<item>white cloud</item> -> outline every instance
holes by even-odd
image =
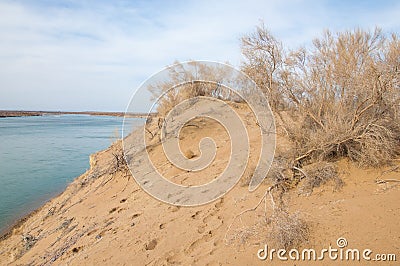
[[[379,10],[366,8],[358,13],[354,10],[354,3],[347,13],[346,7],[333,8],[329,1],[263,1],[215,1],[175,2],[176,6],[167,5],[168,2],[132,4],[128,2],[91,2],[69,1],[62,5],[45,6],[42,2],[28,4],[24,2],[0,2],[0,9],[0,101],[0,108],[37,109],[116,110],[124,109],[132,92],[145,78],[176,60],[198,59],[218,61],[229,61],[235,65],[239,64],[240,58],[239,38],[244,34],[250,32],[261,18],[275,35],[292,47],[305,43],[317,35],[325,28],[342,29],[346,27],[362,26],[369,27],[377,24],[390,30],[398,30],[400,22],[397,13],[400,5],[385,7]]]

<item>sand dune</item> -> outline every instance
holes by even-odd
[[[267,179],[255,192],[249,193],[247,185],[257,159],[258,127],[251,117],[246,119],[251,141],[251,152],[250,161],[243,177],[235,187],[222,198],[209,204],[196,207],[177,207],[160,202],[144,192],[135,182],[125,167],[116,167],[116,154],[121,154],[121,142],[116,142],[108,149],[92,155],[90,169],[71,183],[63,193],[50,201],[11,231],[0,243],[0,262],[5,265],[192,265],[278,265],[280,260],[262,261],[257,258],[257,251],[269,242],[266,232],[260,231],[252,236],[250,226],[263,217],[264,207],[243,215],[242,220],[234,218],[241,212],[256,205],[264,194],[269,185]],[[311,248],[320,249],[335,245],[338,237],[346,237],[349,248],[370,249],[375,252],[397,254],[400,261],[400,222],[399,187],[397,182],[375,183],[376,179],[399,179],[399,172],[393,168],[377,169],[360,169],[344,160],[338,163],[344,185],[340,191],[334,191],[333,184],[322,185],[307,196],[294,189],[289,192],[288,202],[291,211],[301,211],[303,217],[310,225],[310,238],[298,248]],[[168,163],[157,140],[153,141],[150,153],[155,162],[169,179],[177,184],[192,185],[199,184],[212,180],[225,167],[230,149],[228,137],[216,122],[199,119],[191,122],[197,126],[184,127],[180,139],[185,154],[189,157],[198,157],[198,141],[205,136],[213,136],[218,149],[215,160],[210,167],[195,175],[176,168]],[[245,118],[250,111],[236,104],[235,110]],[[298,262],[288,261],[287,265],[309,265],[311,262]],[[340,264],[340,261],[323,260],[323,265]],[[384,265],[395,265],[395,262],[385,262]]]

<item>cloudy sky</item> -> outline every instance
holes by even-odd
[[[241,58],[239,40],[242,35],[251,32],[261,20],[285,45],[294,48],[308,43],[328,28],[334,31],[359,27],[367,29],[376,26],[382,27],[385,32],[400,32],[400,1],[302,1],[298,0],[268,1],[222,1],[218,0],[208,1],[68,1],[0,1],[0,109],[49,110],[89,110],[124,111],[132,94],[148,77],[176,60],[184,61],[190,59],[229,62],[235,66],[240,64]],[[143,103],[137,103],[140,111]]]

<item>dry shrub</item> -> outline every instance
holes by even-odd
[[[272,204],[272,215],[264,214],[266,234],[266,241],[273,244],[275,248],[283,248],[288,249],[297,247],[304,242],[308,241],[309,237],[309,224],[302,217],[302,213],[298,211],[294,212],[290,212],[288,206],[289,206],[287,190],[293,185],[292,180],[285,178],[276,181],[274,188],[270,192]]]
[[[124,157],[123,149],[119,148],[118,147],[117,151],[112,152],[113,158],[112,162],[109,166],[109,173],[112,174],[117,173],[115,172],[121,171],[125,172],[128,170],[128,166]]]
[[[280,69],[282,68],[283,60],[283,48],[282,43],[277,40],[266,28],[263,23],[257,27],[255,32],[245,36],[241,40],[242,53],[247,60],[242,64],[242,70],[254,80],[258,86],[266,95],[269,100],[270,105],[273,110],[276,110],[284,105],[284,99],[277,82]]]
[[[309,225],[299,212],[290,213],[288,209],[288,201],[284,198],[288,195],[282,183],[276,183],[268,188],[263,196],[258,203],[252,208],[246,209],[235,216],[225,235],[225,241],[229,244],[235,244],[239,247],[248,243],[271,243],[274,248],[284,248],[288,249],[298,246],[309,239]],[[239,221],[241,226],[235,229],[232,229]],[[254,214],[257,218],[253,219],[248,215]]]
[[[254,224],[252,225],[243,226],[234,230],[226,240],[230,244],[234,244],[239,248],[249,243],[267,243],[275,249],[283,248],[288,249],[296,247],[309,240],[309,225],[301,216],[300,212],[289,213],[287,210],[276,208],[269,217],[265,216]]]
[[[262,25],[252,34],[242,38],[242,50],[246,60],[243,65],[243,70],[256,81],[258,85],[267,95],[276,115],[280,118],[287,134],[294,146],[294,165],[301,166],[318,161],[335,160],[341,157],[347,157],[361,165],[376,166],[386,163],[399,155],[400,139],[399,115],[400,93],[400,42],[397,35],[386,36],[379,28],[372,32],[358,29],[334,34],[327,30],[321,38],[313,40],[313,47],[308,49],[302,48],[293,51],[283,49],[281,44]]]
[[[29,234],[25,235],[22,236],[22,237],[24,244],[25,251],[27,251],[33,247],[36,243],[38,239],[35,237]]]
[[[333,182],[334,190],[340,189],[343,185],[342,179],[338,176],[338,172],[336,167],[334,164],[325,162],[319,162],[305,166],[302,170],[306,176],[303,184],[299,189],[301,194],[311,195],[313,189],[325,184],[329,182]]]
[[[228,238],[226,235],[225,240],[227,244],[228,244],[237,246],[238,250],[241,246],[245,246],[248,243],[252,241],[252,240],[259,241],[260,239],[259,234],[260,236],[260,229],[258,224],[253,225],[241,227],[234,230],[229,236]]]
[[[152,94],[154,100],[158,98],[157,107],[157,112],[160,117],[164,117],[177,105],[183,101],[189,99],[199,96],[207,96],[228,101],[241,102],[242,100],[238,95],[222,85],[224,83],[231,84],[236,82],[228,79],[231,77],[230,69],[226,68],[192,61],[184,64],[175,61],[174,65],[168,67],[169,75],[168,79],[165,81],[161,81],[155,86],[152,85],[147,88]]]
[[[282,156],[278,155],[276,155],[273,161],[269,171],[267,175],[267,179],[268,178],[275,184],[283,182],[287,178],[285,174],[286,172],[287,174],[287,170],[291,168],[288,159]]]
[[[302,243],[308,241],[309,235],[309,229],[308,225],[301,217],[300,213],[296,212],[291,214],[284,210],[275,210],[273,214],[269,219],[270,227],[271,228],[268,234],[268,239],[272,240],[275,248],[281,248],[288,249],[299,246]]]
[[[284,142],[279,142],[276,156],[267,177],[274,183],[267,192],[272,199],[278,195],[278,200],[273,202],[273,214],[269,217],[265,216],[266,222],[265,227],[258,227],[256,231],[261,235],[267,227],[268,239],[275,241],[276,246],[288,249],[308,240],[309,230],[307,223],[301,218],[299,213],[289,213],[283,200],[284,193],[290,188],[302,182],[301,190],[309,195],[316,187],[332,181],[337,189],[343,185],[333,162],[344,156],[361,165],[378,166],[388,163],[400,154],[400,74],[400,42],[397,35],[386,36],[379,28],[372,32],[359,29],[333,34],[327,30],[321,38],[313,40],[313,47],[288,50],[261,25],[252,33],[242,38],[242,52],[246,59],[241,69],[252,78],[266,95],[276,116],[279,126],[285,134],[284,139],[289,141],[286,148],[278,147]],[[238,236],[242,239],[246,239],[255,232],[253,228]],[[259,205],[249,210],[255,210]]]

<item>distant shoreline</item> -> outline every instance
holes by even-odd
[[[0,118],[13,117],[39,116],[48,115],[81,115],[104,116],[108,116],[123,117],[127,114],[124,112],[109,112],[87,111],[32,111],[12,110],[0,110]],[[128,117],[144,118],[148,116],[148,115],[152,116],[155,114],[139,113],[127,113]]]

